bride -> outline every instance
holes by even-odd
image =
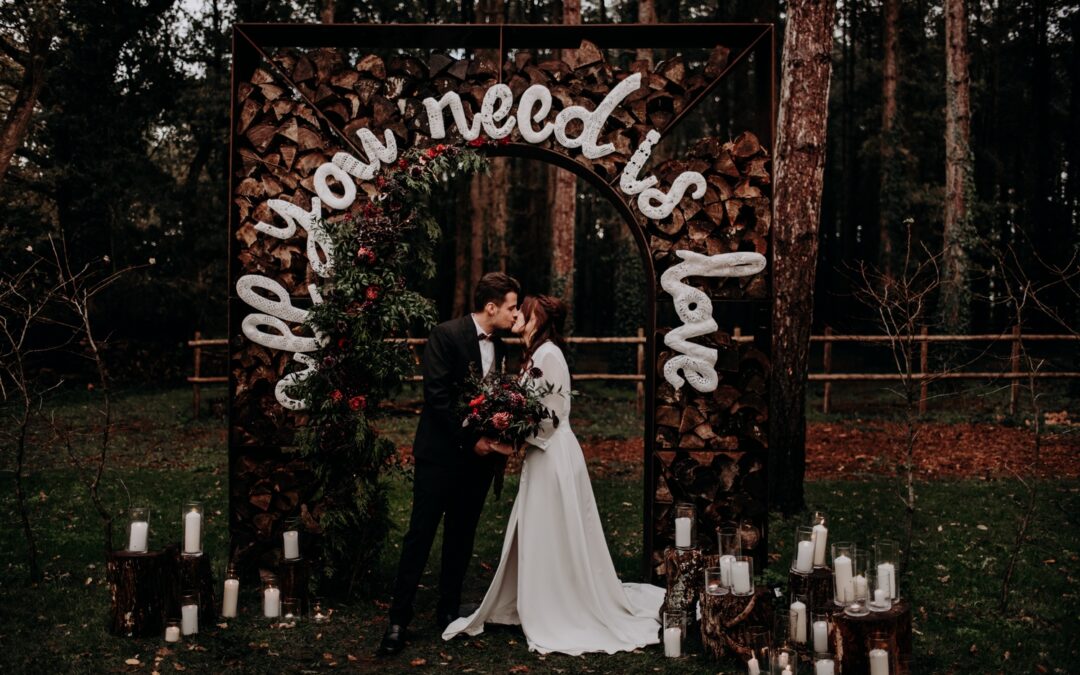
[[[569,425],[571,377],[562,350],[561,330],[566,316],[565,305],[557,298],[541,295],[524,299],[513,332],[524,337],[523,377],[534,376],[554,384],[554,390],[543,403],[557,415],[557,423],[546,419],[539,434],[528,439],[518,493],[511,512],[497,571],[479,608],[471,615],[452,622],[442,634],[446,641],[462,633],[475,636],[483,632],[485,623],[521,625],[530,650],[542,653],[559,652],[569,654],[627,651],[659,642],[659,612],[666,591],[653,585],[620,583],[608,550],[581,447]]]

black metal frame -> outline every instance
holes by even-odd
[[[605,49],[671,48],[710,48],[720,44],[732,50],[728,65],[659,132],[664,136],[712,92],[717,85],[750,55],[770,66],[757,69],[756,87],[770,95],[757,97],[758,102],[768,101],[768,110],[759,110],[758,115],[769,120],[764,144],[772,153],[776,124],[776,37],[773,25],[760,23],[622,24],[293,24],[246,23],[233,25],[229,157],[229,256],[228,323],[231,335],[236,335],[233,308],[243,303],[235,291],[234,233],[239,223],[233,199],[237,182],[235,138],[238,84],[261,64],[267,64],[299,96],[303,96],[287,73],[278,68],[266,51],[269,47],[407,49],[498,49],[500,65],[511,48],[576,49],[585,39]],[[588,181],[615,206],[632,232],[647,273],[646,394],[643,493],[643,532],[642,571],[645,579],[652,578],[651,564],[653,516],[655,413],[657,279],[645,232],[616,186],[619,176],[607,181],[565,154],[525,143],[513,143],[488,150],[489,154],[537,159],[571,171]],[[230,423],[229,444],[229,524],[232,533],[234,459],[237,455]],[[364,155],[338,126],[325,117],[315,102],[307,101],[343,144]],[[236,381],[229,375],[229,416],[231,421]]]

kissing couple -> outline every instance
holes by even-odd
[[[422,361],[424,401],[413,449],[415,464],[412,511],[404,540],[386,629],[377,652],[383,656],[400,653],[409,639],[414,600],[440,520],[444,525],[436,625],[446,641],[460,634],[479,635],[487,623],[520,626],[531,652],[571,654],[628,651],[659,642],[659,612],[666,590],[652,585],[623,583],[617,577],[607,545],[582,450],[570,424],[571,375],[563,352],[566,305],[557,298],[544,295],[526,296],[519,306],[520,283],[504,273],[488,273],[476,285],[472,313],[437,325],[430,333]],[[509,330],[523,339],[521,379],[535,377],[550,385],[542,403],[553,414],[527,439],[518,490],[507,526],[498,568],[480,605],[461,606],[463,582],[473,550],[477,525],[493,478],[514,448],[464,428],[456,409],[471,371],[485,374],[504,367],[506,350],[497,332]]]

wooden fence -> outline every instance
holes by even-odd
[[[1010,413],[1015,414],[1021,380],[1030,377],[1064,379],[1080,378],[1080,372],[1058,371],[1042,371],[1031,373],[1021,369],[1021,342],[1080,341],[1080,336],[1065,334],[1022,334],[1018,326],[1003,334],[961,335],[930,335],[925,327],[911,339],[919,344],[919,369],[911,374],[912,380],[920,382],[919,413],[925,413],[930,381],[949,379],[1010,379]],[[931,372],[929,368],[929,344],[934,343],[995,342],[1009,342],[1011,346],[1009,371],[959,371]],[[823,335],[811,335],[811,343],[823,343],[823,372],[807,374],[810,382],[824,382],[823,413],[831,412],[832,383],[848,381],[902,381],[905,377],[899,373],[833,373],[832,368],[833,344],[838,343],[891,343],[892,337],[881,335],[856,335],[836,334],[827,326]],[[635,382],[636,404],[640,413],[644,408],[645,356],[646,341],[643,329],[639,328],[635,337],[568,337],[567,342],[572,345],[636,345],[636,368],[634,373],[575,373],[574,378],[577,382],[602,380]],[[187,378],[193,387],[193,402],[195,417],[199,417],[201,384],[226,383],[229,377],[222,375],[203,375],[202,370],[202,351],[206,348],[227,346],[227,339],[204,339],[197,331],[188,344],[194,351],[194,375]],[[406,338],[393,341],[406,344],[413,353],[415,362],[420,364],[416,347],[426,344],[426,338]],[[754,335],[744,335],[737,326],[732,337],[735,342],[753,342]],[[506,338],[503,342],[514,345],[522,344],[520,338]],[[412,375],[406,379],[416,382],[423,380],[421,375]]]

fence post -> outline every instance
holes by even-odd
[[[1010,415],[1015,416],[1017,405],[1019,389],[1019,379],[1017,376],[1019,372],[1021,339],[1021,326],[1018,324],[1014,326],[1012,331],[1013,337],[1011,348],[1011,355],[1010,364],[1012,376],[1010,386]]]
[[[194,419],[198,419],[200,415],[201,400],[200,397],[200,384],[198,380],[201,375],[201,331],[195,331],[194,336],[194,370],[193,395]]]
[[[642,326],[637,329],[637,336],[639,339],[636,350],[636,374],[640,376],[644,375],[645,358],[644,329]],[[645,384],[643,380],[639,380],[636,384],[636,407],[638,414],[644,413],[644,402]]]
[[[928,371],[928,349],[929,345],[928,336],[928,326],[922,326],[920,330],[921,341],[920,348],[920,387],[919,410],[919,415],[925,414],[927,401],[928,389],[928,380],[926,379]]]
[[[832,334],[832,327],[826,326],[824,330],[824,334],[826,338],[823,349],[823,370],[826,375],[830,374],[832,369],[832,342],[828,339]],[[831,382],[826,379],[824,383],[823,404],[822,413],[829,414],[831,406]]]

